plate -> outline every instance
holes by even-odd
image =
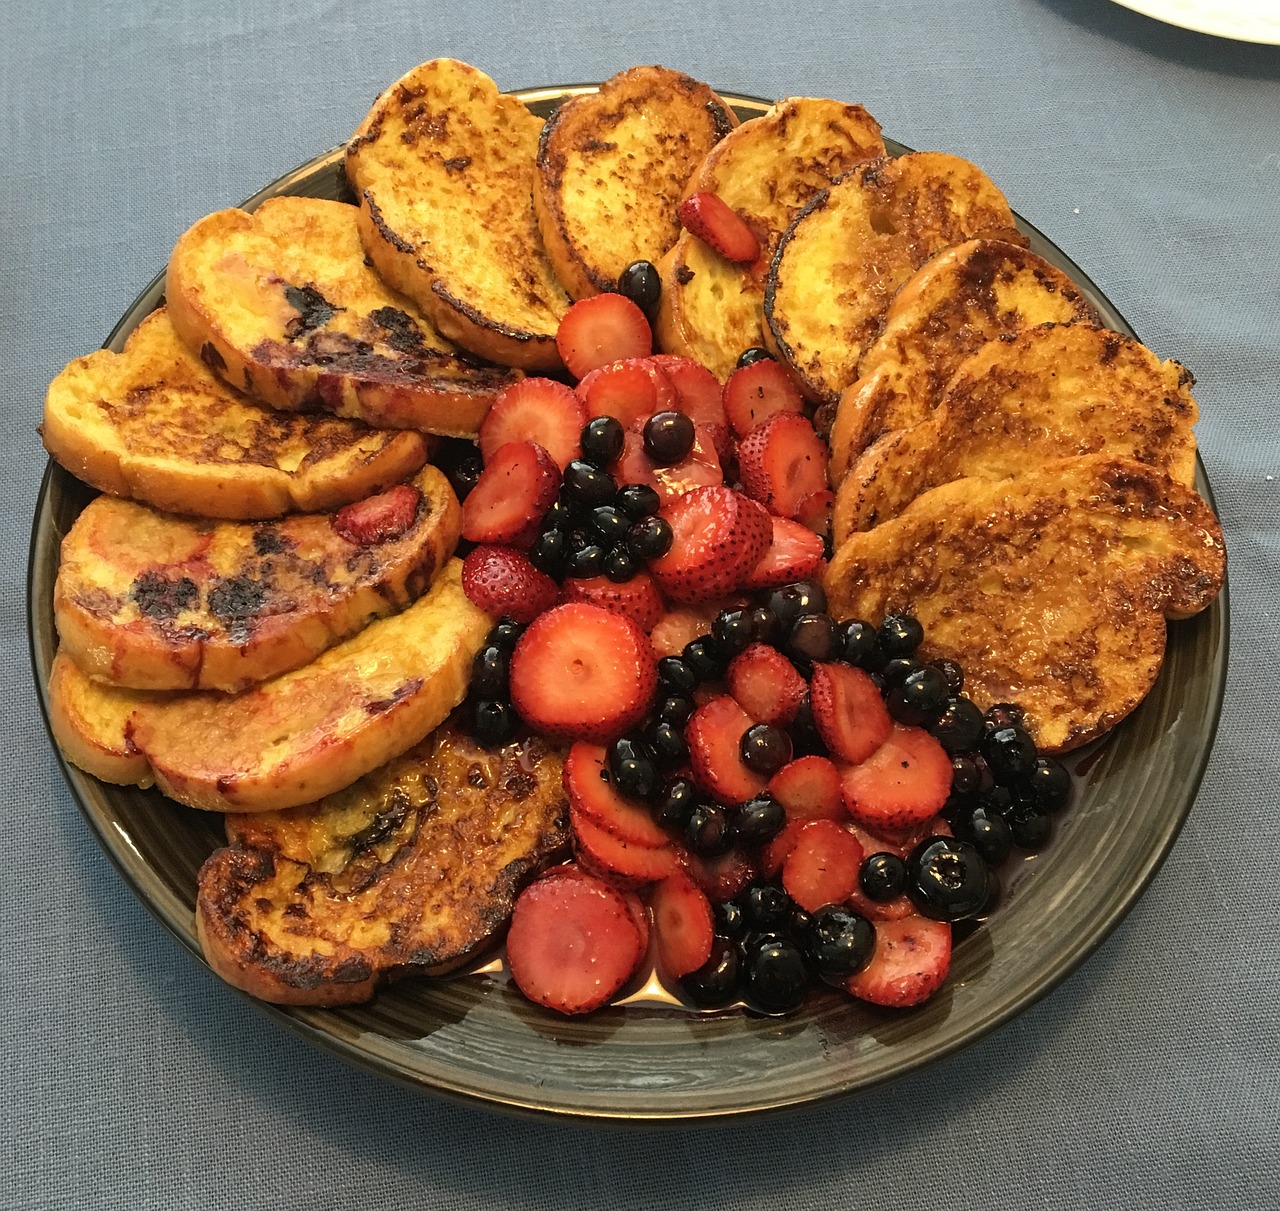
[[[1123,6],[1151,18],[1186,29],[1234,40],[1265,44],[1280,45],[1280,9],[1265,0],[1114,0]]]
[[[600,1120],[714,1119],[792,1107],[857,1093],[937,1061],[985,1035],[1045,995],[1091,953],[1124,916],[1158,870],[1190,810],[1212,745],[1225,684],[1229,616],[1225,592],[1198,618],[1171,626],[1166,666],[1150,696],[1089,759],[1075,805],[1065,814],[1049,847],[1014,870],[991,919],[957,943],[949,983],[934,999],[913,1011],[882,1011],[824,989],[796,1016],[778,1020],[735,1011],[702,1015],[667,1006],[629,1003],[580,1019],[565,1019],[532,1007],[500,976],[476,974],[441,981],[411,980],[387,989],[369,1006],[332,1010],[274,1007],[251,1001],[265,1016],[325,1050],[411,1087],[515,1111]],[[221,817],[180,807],[155,792],[108,786],[63,763],[66,780],[84,817],[127,883],[167,929],[200,959],[194,926],[195,875],[207,854],[222,843]],[[56,643],[51,604],[60,538],[93,493],[52,462],[44,477],[33,525],[29,572],[29,625],[33,667],[42,702]],[[269,196],[286,193],[329,198],[345,197],[339,148],[298,167],[245,202],[250,210]],[[1071,275],[1109,325],[1131,335],[1131,328],[1074,263],[1031,225],[1020,223],[1033,248]],[[163,296],[160,274],[125,314],[107,342],[113,350]],[[551,88],[517,94],[541,115],[591,86]],[[769,103],[752,97],[726,97],[743,119],[761,114]],[[1200,465],[1198,487],[1208,498],[1209,484]]]

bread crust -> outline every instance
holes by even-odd
[[[128,736],[128,722],[141,698],[140,692],[113,688],[91,680],[66,652],[60,650],[54,655],[47,687],[48,716],[51,732],[66,762],[104,782],[116,785],[150,787],[154,782],[148,761]]]

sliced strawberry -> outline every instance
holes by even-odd
[[[571,306],[559,324],[556,335],[557,350],[569,373],[580,379],[594,369],[624,359],[646,357],[652,350],[652,334],[648,321],[640,307],[620,294],[604,293],[580,300]]]
[[[657,657],[679,656],[687,644],[710,632],[712,622],[718,611],[716,602],[699,607],[685,606],[670,608],[650,630],[650,639]]]
[[[508,442],[496,451],[462,504],[461,535],[472,542],[528,546],[536,535],[539,522],[556,497],[560,482],[560,470],[549,454],[533,441]]]
[[[554,580],[536,568],[522,552],[508,546],[480,545],[473,548],[464,558],[462,572],[462,588],[471,602],[495,618],[508,617],[520,623],[528,623],[555,604],[560,591]]]
[[[742,735],[755,721],[730,697],[723,695],[709,700],[694,711],[685,727],[685,739],[688,746],[691,771],[694,782],[721,803],[731,805],[743,802],[764,792],[767,780],[746,766],[741,757],[740,746]]]
[[[831,521],[835,497],[833,492],[827,488],[804,497],[799,503],[795,516],[795,520],[823,538],[828,537],[831,531]]]
[[[370,546],[396,538],[408,530],[416,519],[421,499],[421,492],[414,486],[401,484],[381,493],[347,505],[334,514],[331,523],[333,529],[347,541],[359,546]]]
[[[571,804],[570,809],[571,840],[575,856],[583,867],[604,877],[632,886],[639,886],[662,879],[681,870],[681,859],[674,846],[652,847],[632,844],[603,828]]]
[[[663,371],[675,390],[677,397],[676,407],[698,425],[728,427],[722,397],[723,386],[711,371],[692,359],[669,354],[654,354],[650,360]]]
[[[588,603],[576,602],[556,606],[534,619],[521,636],[511,656],[509,677],[512,702],[518,714],[533,728],[551,737],[606,742],[640,723],[647,712],[656,686],[656,661],[647,636],[630,618]]]
[[[834,820],[818,819],[806,822],[797,835],[795,842],[783,863],[782,880],[785,890],[800,907],[811,913],[828,904],[842,904],[858,885],[859,868],[864,856],[862,848],[855,836]]]
[[[951,759],[935,738],[923,729],[895,724],[888,739],[866,760],[842,771],[842,791],[846,807],[854,820],[870,829],[908,829],[927,822],[940,811],[950,792],[952,773]]]
[[[840,662],[815,664],[810,684],[810,700],[815,725],[822,739],[834,757],[845,762],[856,763],[869,758],[889,736],[894,724],[876,684],[864,670]]]
[[[576,392],[589,418],[611,415],[627,428],[642,426],[656,412],[674,409],[678,398],[675,388],[660,367],[651,358],[630,358],[609,363],[591,371],[579,381]]]
[[[760,245],[756,236],[742,218],[715,193],[701,191],[692,193],[681,202],[678,213],[682,225],[692,234],[727,259],[739,264],[751,264],[760,254]]]
[[[613,477],[618,484],[645,483],[657,490],[665,503],[697,487],[723,485],[724,475],[712,435],[704,426],[695,423],[693,442],[687,455],[681,462],[668,466],[657,466],[644,451],[642,435],[638,429],[628,430],[625,435],[623,452],[610,468]]]
[[[649,575],[641,570],[626,582],[616,583],[605,576],[585,578],[565,578],[560,590],[561,602],[584,601],[629,617],[643,630],[650,631],[662,617],[665,609],[662,599]]]
[[[854,889],[846,900],[847,906],[858,912],[870,921],[897,920],[908,916],[917,915],[917,908],[907,895],[901,894],[888,901],[876,901],[865,895],[859,887]],[[867,857],[882,850],[869,850],[863,849]]]
[[[829,759],[819,755],[807,755],[792,760],[775,773],[768,783],[768,790],[784,807],[788,820],[833,820],[847,823],[848,815],[843,801],[839,768]]]
[[[670,846],[671,838],[645,807],[621,795],[613,784],[608,774],[606,750],[601,746],[579,741],[570,748],[563,767],[563,785],[571,807],[626,843],[651,848]]]
[[[774,878],[780,873],[787,857],[796,844],[801,831],[809,821],[798,819],[788,822],[761,851],[760,860],[760,875],[765,878]]]
[[[752,591],[775,588],[814,577],[822,564],[825,552],[823,538],[797,521],[775,516],[772,519],[773,538],[769,546],[748,575],[744,587]]]
[[[780,517],[794,518],[802,500],[815,493],[829,489],[827,470],[828,450],[806,416],[783,411],[771,417],[751,430],[738,444],[738,461],[744,491]]]
[[[516,382],[503,390],[494,401],[479,428],[478,445],[484,462],[487,466],[500,447],[510,442],[531,441],[541,446],[561,470],[580,454],[580,434],[588,419],[584,405],[572,388],[555,380],[529,376]]]
[[[529,885],[516,900],[507,937],[507,955],[512,978],[522,993],[532,1002],[565,1014],[585,1013],[607,1004],[635,970],[643,954],[640,933],[621,894],[604,881],[586,876],[541,879]]]
[[[759,877],[759,865],[742,849],[735,846],[724,853],[713,857],[705,857],[685,851],[681,857],[689,874],[711,901],[722,902],[733,898],[742,892]]]
[[[943,815],[937,815],[924,822],[905,829],[894,829],[878,827],[873,830],[854,820],[849,826],[857,837],[868,855],[879,852],[892,852],[905,859],[920,842],[931,836],[951,836],[953,831]]]
[[[679,873],[662,880],[653,887],[650,894],[657,964],[659,972],[669,980],[677,980],[700,967],[706,962],[711,953],[714,925],[710,902],[701,889],[685,874]]]
[[[924,1001],[941,987],[949,971],[952,946],[951,925],[915,915],[897,919],[875,921],[876,943],[870,962],[847,980],[846,987],[854,996],[877,1005],[892,1007],[908,1007]]]
[[[663,557],[650,563],[649,570],[660,590],[673,602],[697,602],[724,596],[737,589],[762,555],[773,533],[769,515],[759,504],[725,486],[708,486],[692,489],[665,505],[660,514],[672,527],[673,539],[671,548]]]
[[[804,413],[804,398],[781,364],[770,358],[764,358],[735,370],[726,381],[722,396],[726,417],[736,437],[741,439],[769,418],[780,413]]]
[[[778,650],[766,644],[753,643],[732,659],[726,671],[725,680],[731,695],[755,721],[783,725],[790,723],[800,708],[807,686],[792,663]]]

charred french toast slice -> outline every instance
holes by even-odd
[[[731,373],[741,351],[763,344],[763,271],[788,224],[811,197],[862,162],[886,155],[879,125],[863,107],[830,100],[803,97],[780,100],[767,113],[742,123],[714,146],[688,184],[687,191],[714,192],[741,216],[761,242],[761,257],[755,266],[743,267],[724,259],[691,234],[682,234],[660,263],[662,291],[655,331],[662,349],[700,361],[722,380]]]
[[[1166,620],[1193,616],[1213,602],[1225,579],[1225,551],[1221,529],[1210,507],[1191,489],[1158,469],[1130,460],[1094,455],[1054,461],[1013,480],[960,479],[919,495],[899,516],[840,544],[824,578],[832,615],[878,622],[892,612],[918,617],[927,636],[921,659],[955,659],[965,671],[965,692],[983,710],[999,702],[1020,703],[1037,746],[1049,753],[1076,749],[1117,724],[1144,699],[1160,671],[1166,644]]]
[[[283,413],[260,406],[224,384],[179,339],[164,307],[146,317],[128,338],[120,354],[104,350],[73,360],[49,385],[40,432],[47,451],[60,465],[94,488],[172,512],[216,518],[249,520],[336,508],[379,491],[412,475],[427,460],[428,446],[421,434],[375,430],[359,422],[329,416]]]
[[[784,232],[766,277],[764,307],[766,344],[790,368],[805,395],[819,404],[833,404],[854,379],[862,354],[876,336],[895,291],[931,256],[948,246],[981,236],[1024,243],[1004,195],[978,167],[957,156],[936,152],[913,152],[894,159],[873,160],[857,168],[813,198]]]
[[[555,331],[571,301],[547,257],[533,209],[532,193],[538,144],[543,122],[516,99],[500,94],[494,82],[477,69],[451,59],[436,59],[415,67],[381,95],[346,147],[346,174],[358,198],[360,233],[366,252],[385,281],[417,303],[444,336],[478,356],[503,365],[544,372],[560,368]]]
[[[883,328],[859,360],[857,379],[840,397],[829,431],[832,477],[837,483],[861,451],[884,431],[907,428],[924,420],[940,400],[943,388],[960,363],[988,341],[1043,323],[1098,322],[1095,312],[1066,274],[1024,246],[1003,241],[978,239],[952,246],[933,256],[899,288],[885,314]]]
[[[594,92],[570,98],[549,118],[540,135],[533,189],[534,208],[544,244],[557,276],[575,299],[616,289],[621,271],[636,260],[658,261],[681,233],[676,211],[690,177],[719,141],[737,125],[736,115],[712,89],[687,75],[659,66],[636,66],[615,75]]]
[[[1190,392],[1193,376],[1176,361],[1161,361],[1141,343],[1104,328],[1081,324],[1047,324],[988,343],[960,365],[929,418],[910,428],[889,432],[860,455],[838,489],[833,515],[833,532],[836,543],[900,514],[914,498],[938,485],[960,478],[1003,479],[1032,472],[1043,463],[1062,458],[1103,452],[1154,466],[1188,488],[1194,484],[1198,408]]]
[[[483,364],[445,339],[412,301],[387,287],[365,258],[355,207],[336,201],[288,196],[270,199],[252,214],[233,208],[203,217],[179,238],[167,266],[166,297],[171,318],[184,343],[233,386],[278,409],[324,410],[381,428],[404,429],[466,437],[475,435],[495,395],[520,376],[507,369]]]
[[[210,967],[229,983],[267,1002],[301,1005],[351,1004],[369,999],[382,981],[418,974],[440,975],[467,962],[502,932],[521,887],[568,845],[568,817],[560,754],[535,737],[486,750],[463,730],[446,725],[417,747],[339,793],[294,810],[227,816],[228,847],[213,852],[200,870],[196,915],[198,936]]]
[[[275,522],[243,523],[184,518],[109,496],[99,496],[83,510],[64,539],[52,600],[61,647],[91,676],[115,685],[143,689],[206,689],[233,692],[305,664],[370,621],[405,608],[429,586],[457,545],[461,510],[445,475],[427,465],[414,480],[332,514],[297,514]]]

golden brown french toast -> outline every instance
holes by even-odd
[[[67,683],[77,696],[76,710],[58,711],[69,727],[84,726],[89,733],[60,740],[70,760],[82,751],[136,752],[146,759],[150,776],[166,795],[189,806],[218,811],[270,811],[303,804],[337,791],[418,743],[458,705],[466,690],[472,661],[492,621],[466,598],[460,583],[460,560],[449,561],[426,594],[400,613],[374,622],[306,665],[231,696],[206,690],[166,694],[123,690],[90,681],[82,672]],[[122,711],[125,715],[123,737],[115,730]]]
[[[413,299],[446,337],[477,355],[503,365],[541,371],[558,369],[555,329],[571,302],[547,258],[533,209],[532,192],[538,143],[543,123],[515,98],[501,95],[493,81],[476,69],[452,59],[435,59],[413,69],[383,92],[347,146],[345,172],[358,197],[360,233],[365,249],[382,277],[395,289]]]
[[[832,477],[837,483],[860,452],[884,431],[906,428],[925,419],[939,401],[943,388],[959,364],[987,341],[1045,322],[1097,322],[1096,314],[1067,275],[1025,247],[1004,241],[980,239],[963,242],[937,253],[900,286],[886,312],[881,332],[860,357],[857,379],[841,394],[829,432]]]
[[[196,912],[198,935],[208,963],[227,982],[268,1002],[313,1005],[349,1004],[369,999],[382,981],[418,974],[440,975],[468,961],[504,928],[517,893],[530,878],[567,847],[568,823],[560,754],[535,737],[487,750],[460,728],[445,725],[420,745],[341,792],[288,811],[227,816],[228,847],[214,852],[201,868]]]
[[[168,265],[165,296],[173,323],[182,340],[228,383],[278,409],[327,411],[381,428],[406,429],[457,436],[474,436],[496,394],[520,376],[517,372],[481,363],[444,339],[412,301],[388,288],[365,259],[355,207],[335,201],[289,196],[269,199],[253,214],[233,208],[202,217],[178,239]]]
[[[453,552],[459,534],[460,508],[445,475],[433,466],[425,466],[415,480],[335,514],[303,514],[268,523],[217,522],[179,517],[110,496],[99,496],[83,510],[63,540],[52,604],[61,647],[92,677],[120,686],[147,689],[211,689],[233,692],[302,665],[375,619],[403,609],[426,589]]]
[[[683,73],[659,66],[635,66],[612,77],[596,91],[568,99],[549,120],[541,131],[533,189],[534,208],[544,244],[557,276],[575,299],[616,289],[620,272],[636,260],[655,262],[673,245],[681,230],[676,211],[690,176],[721,138],[738,124],[735,114],[711,88]]]
[[[833,403],[855,377],[860,357],[877,333],[895,291],[933,254],[952,244],[979,237],[1022,241],[1004,196],[980,169],[959,157],[939,152],[915,152],[893,159],[874,160],[860,166],[811,200],[784,233],[767,275],[764,304],[766,345],[790,368],[804,393],[818,403]]]
[[[800,97],[779,101],[765,114],[743,123],[717,143],[688,183],[687,191],[714,192],[741,216],[761,242],[761,259],[755,266],[743,267],[724,259],[691,234],[683,234],[659,264],[663,285],[656,325],[657,342],[665,351],[700,360],[722,380],[733,370],[741,351],[763,344],[763,271],[788,224],[813,195],[861,162],[886,155],[878,124],[863,107],[822,99]]]
[[[40,432],[47,451],[66,469],[96,489],[172,512],[228,519],[267,519],[294,511],[313,512],[341,506],[404,480],[424,464],[429,449],[421,434],[374,430],[359,422],[332,417],[283,413],[264,408],[223,384],[179,339],[164,307],[145,318],[128,338],[121,354],[104,350],[73,360],[49,385]]]
[[[1139,342],[1097,326],[1046,324],[992,341],[961,363],[944,392],[939,406],[921,424],[887,433],[860,455],[838,488],[833,516],[833,532],[836,543],[898,515],[915,497],[940,484],[966,477],[1001,479],[1033,472],[1045,461],[1101,452],[1154,466],[1189,488],[1194,483],[1196,445],[1193,428],[1199,412],[1190,392],[1192,377],[1177,361],[1161,361]]]
[[[839,547],[824,577],[832,615],[877,622],[889,613],[907,612],[920,620],[927,636],[923,659],[955,659],[965,671],[965,691],[983,710],[1000,701],[1021,704],[1036,744],[1047,753],[1074,749],[1102,734],[1133,710],[1149,691],[1161,667],[1166,641],[1166,619],[1186,618],[1209,606],[1224,582],[1225,552],[1221,529],[1211,509],[1194,491],[1150,466],[1101,454],[1048,462],[1034,472],[1004,482],[961,478],[920,495],[897,517],[868,532],[853,534]]]

